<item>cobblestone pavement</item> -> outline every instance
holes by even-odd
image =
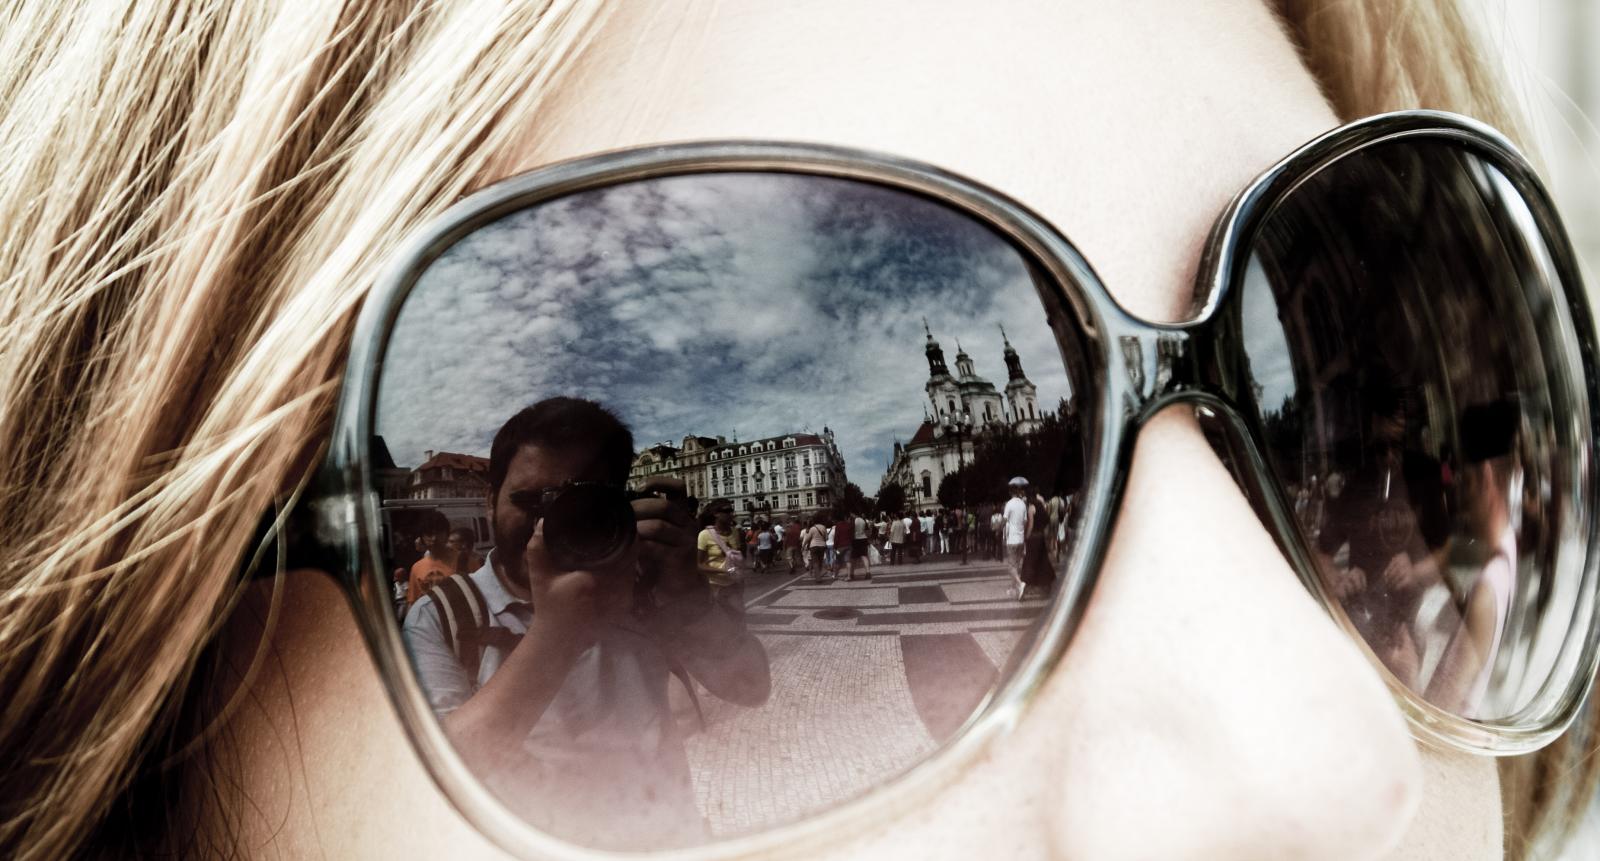
[[[692,716],[688,752],[698,803],[715,833],[726,834],[790,820],[861,793],[919,760],[958,730],[990,692],[1012,652],[1047,606],[1044,600],[1019,601],[1008,589],[1013,584],[1009,568],[997,561],[941,558],[926,563],[876,567],[870,581],[818,583],[782,574],[757,575],[746,582],[747,622],[768,651],[773,679],[771,698],[760,708],[740,708],[703,694],[704,732]]]

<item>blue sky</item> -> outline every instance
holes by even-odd
[[[921,197],[858,182],[791,175],[742,173],[656,179],[574,195],[505,217],[456,243],[424,272],[400,316],[380,380],[377,427],[400,466],[415,466],[427,449],[486,455],[495,430],[514,411],[551,394],[579,395],[603,402],[629,423],[639,447],[694,434],[744,439],[832,427],[845,457],[849,479],[873,492],[895,437],[908,438],[922,418],[927,371],[922,320],[925,316],[954,371],[957,339],[974,360],[977,373],[1003,389],[1002,322],[1045,409],[1069,392],[1065,370],[1020,256],[988,229]]]

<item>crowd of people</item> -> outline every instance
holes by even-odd
[[[812,582],[871,580],[874,568],[922,563],[936,556],[960,555],[1008,563],[1014,579],[1013,598],[1047,598],[1068,536],[1070,505],[1059,492],[1047,500],[1020,477],[1009,482],[1010,499],[1000,506],[988,502],[975,507],[939,510],[880,512],[874,517],[844,509],[736,525],[732,504],[723,499],[708,504],[701,513],[702,532],[697,543],[714,589],[729,585],[746,573],[763,574],[784,569],[791,575],[807,575]]]

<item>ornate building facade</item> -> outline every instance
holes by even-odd
[[[629,488],[638,490],[650,476],[681,477],[689,494],[702,502],[723,497],[732,500],[741,522],[768,519],[786,522],[792,515],[806,520],[818,512],[830,509],[841,499],[847,482],[844,457],[839,453],[832,430],[825,427],[822,434],[796,433],[742,442],[719,437],[685,436],[678,446],[665,441],[644,449],[635,458],[629,477]]]
[[[1001,327],[1008,379],[1003,392],[975,372],[972,358],[957,343],[956,370],[952,375],[941,348],[924,321],[929,377],[924,387],[928,400],[924,418],[908,442],[895,442],[891,462],[878,488],[898,483],[904,490],[908,510],[940,511],[937,495],[942,479],[972,460],[976,438],[1004,426],[1026,434],[1041,425],[1036,386],[1026,377],[1019,356]]]

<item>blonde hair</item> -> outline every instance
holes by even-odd
[[[0,123],[0,511],[0,763],[0,856],[54,859],[124,835],[108,824],[131,782],[164,760],[187,693],[210,683],[199,656],[240,591],[239,572],[261,514],[315,462],[305,443],[325,426],[353,312],[400,239],[496,171],[493,154],[504,152],[596,22],[598,2],[363,4],[154,0],[136,3],[40,0],[3,13]],[[1521,128],[1450,0],[1279,0],[1278,12],[1337,110],[1347,118],[1396,107],[1440,107],[1476,115],[1516,135]],[[1580,798],[1566,743],[1505,767],[1508,821],[1519,835],[1569,822]]]

